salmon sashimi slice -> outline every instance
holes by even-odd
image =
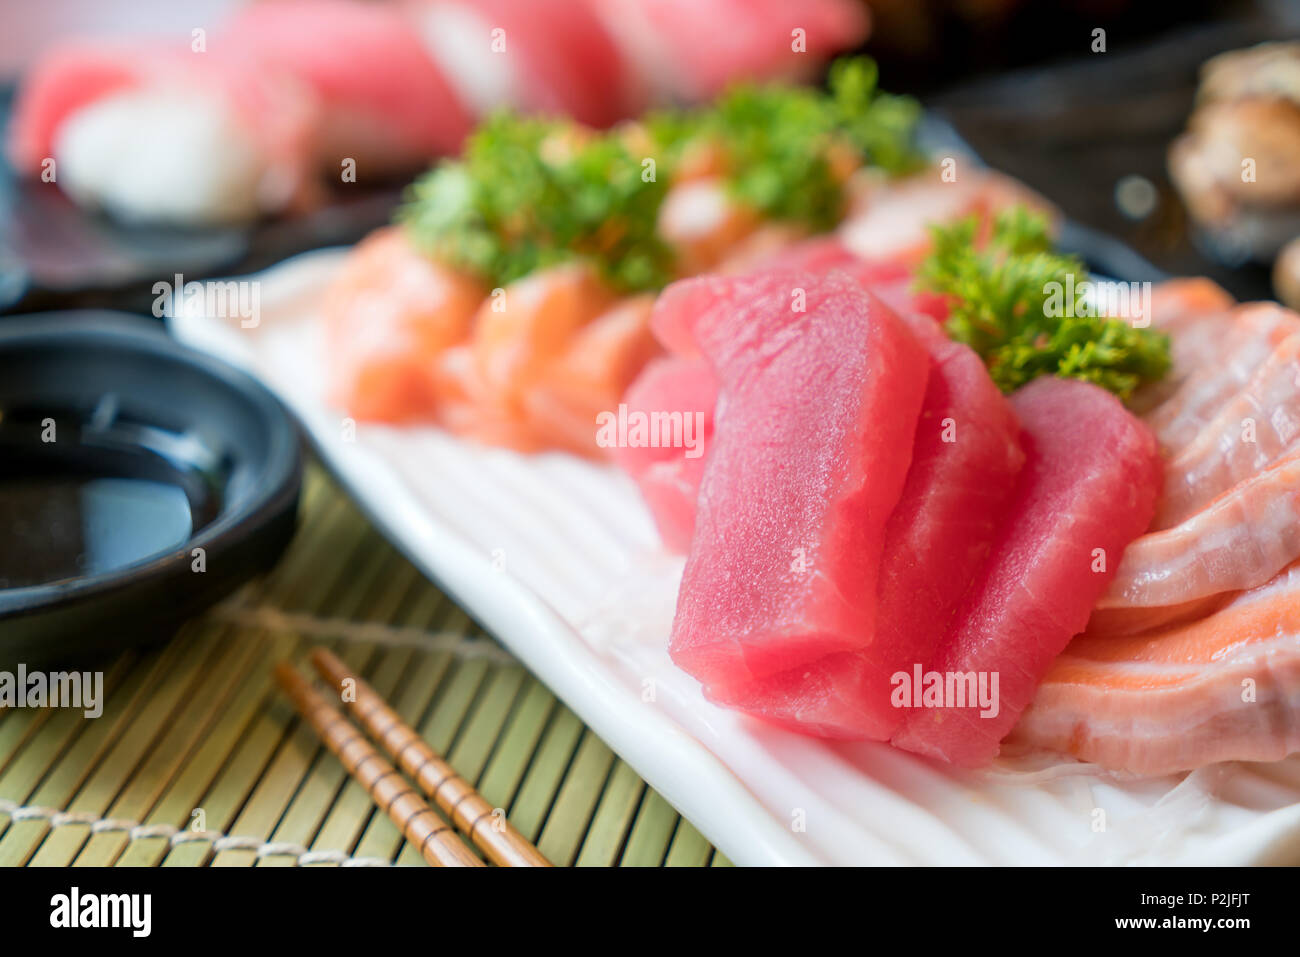
[[[616,298],[591,267],[581,264],[567,264],[536,272],[491,295],[483,302],[473,323],[472,344],[477,375],[488,396],[502,407],[522,417],[525,396],[545,372],[546,368],[567,349],[577,332],[614,305]]]
[[[1280,342],[1246,385],[1207,422],[1196,437],[1167,464],[1163,496],[1152,528],[1170,528],[1193,514],[1227,490],[1293,450],[1300,435],[1300,334],[1295,334]]]
[[[1114,619],[1124,608],[1144,609],[1181,605],[1224,592],[1239,591],[1263,584],[1300,555],[1300,452],[1294,452],[1241,482],[1175,527],[1145,534],[1130,544],[1107,591],[1096,607]]]
[[[994,215],[1002,209],[1019,204],[1056,216],[1055,211],[1045,199],[1009,177],[984,169],[969,167],[959,171],[955,181],[944,182],[941,169],[935,168],[898,180],[884,180],[868,171],[858,178],[854,191],[853,209],[838,230],[838,234],[850,251],[867,260],[897,259],[913,264],[921,259],[930,248],[929,226],[936,223],[949,222],[974,214],[980,215],[985,230],[991,227]]]
[[[709,362],[699,357],[667,356],[650,362],[628,389],[623,399],[629,416],[638,415],[651,424],[658,415],[671,436],[674,416],[681,416],[683,436],[689,422],[697,440],[694,449],[683,442],[681,448],[661,440],[663,429],[649,428],[656,442],[644,444],[620,444],[611,449],[614,461],[634,478],[654,519],[664,546],[672,552],[687,553],[695,522],[696,502],[713,431],[717,388]]]
[[[1208,360],[1221,353],[1220,341],[1230,334],[1231,326],[1226,320],[1235,303],[1229,294],[1211,280],[1199,278],[1182,278],[1164,281],[1153,286],[1150,303],[1151,325],[1170,336],[1170,370],[1163,379],[1143,386],[1134,393],[1129,402],[1130,409],[1144,417],[1172,396],[1189,376],[1205,368]]]
[[[1293,564],[1267,583],[1237,596],[1212,615],[1168,628],[1131,636],[1083,635],[1075,639],[1052,666],[1010,739],[1016,745],[1056,751],[1109,768],[1145,775],[1167,774],[1226,760],[1274,761],[1300,749],[1300,565]]]
[[[889,740],[906,715],[891,702],[892,676],[930,658],[970,582],[986,558],[1009,501],[1025,457],[1019,442],[1019,424],[1010,404],[993,383],[982,361],[971,349],[948,339],[933,320],[917,315],[907,321],[930,355],[931,367],[904,488],[887,524],[877,590],[878,610],[875,631],[868,645],[856,651],[832,654],[789,672],[747,682],[725,694],[733,706],[803,732],[839,738]]]
[[[1178,451],[1198,437],[1204,427],[1235,394],[1247,384],[1277,346],[1289,336],[1300,331],[1300,317],[1274,304],[1251,304],[1240,308],[1227,320],[1226,334],[1220,342],[1220,352],[1216,359],[1191,372],[1172,395],[1143,417],[1166,451]]]
[[[622,300],[575,333],[566,350],[544,369],[523,399],[524,415],[544,446],[567,450],[591,457],[603,454],[597,443],[598,423],[602,414],[616,415],[619,401],[638,372],[662,350],[651,331],[649,321],[655,298],[647,293]]]
[[[439,265],[413,248],[400,228],[390,227],[373,233],[356,247],[323,297],[323,304],[336,400],[357,419],[390,422],[432,420],[443,397],[437,367],[440,353],[466,337],[486,292],[478,283]]]
[[[846,277],[774,272],[748,277],[706,277],[673,284],[662,295],[655,312],[677,314],[661,324],[687,330],[714,371],[719,388],[715,428],[701,483],[693,534],[680,589],[669,649],[675,663],[702,682],[708,695],[723,705],[750,681],[793,670],[836,653],[857,650],[870,642],[876,618],[875,588],[887,521],[903,490],[928,372],[928,356],[898,316]]]
[[[978,685],[992,693],[982,704],[936,695],[927,700],[918,690],[900,686],[902,704],[912,706],[901,729],[891,740],[896,746],[965,766],[978,766],[992,759],[1056,657],[1085,626],[1092,608],[1111,578],[1125,547],[1149,524],[1161,482],[1160,460],[1154,436],[1111,393],[1077,380],[1039,378],[1015,393],[1011,402],[1022,424],[1026,457],[1007,516],[926,672],[939,675],[941,692],[950,676],[965,677],[962,694]]]
[[[1088,621],[1087,631],[1094,634],[1119,635],[1133,634],[1200,618],[1212,613],[1236,596],[1240,592],[1225,592],[1206,596],[1177,604],[1165,606],[1137,606],[1106,604],[1105,600],[1094,609]]]

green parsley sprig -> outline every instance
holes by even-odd
[[[615,290],[658,289],[672,278],[672,253],[654,230],[666,186],[661,177],[642,177],[642,157],[633,155],[624,139],[612,133],[594,133],[566,122],[499,113],[489,118],[468,140],[461,159],[445,161],[413,184],[399,215],[418,245],[438,260],[502,285],[546,266],[580,257],[592,261]]]
[[[692,146],[713,145],[721,151],[730,194],[766,218],[806,223],[814,232],[829,229],[843,216],[846,204],[844,160],[851,166],[866,164],[894,174],[909,171],[923,162],[912,141],[919,108],[913,100],[879,92],[874,61],[857,57],[832,64],[828,92],[802,86],[740,84],[706,107],[652,114],[638,127],[599,132],[562,120],[523,117],[506,112],[492,115],[468,138],[462,158],[445,161],[413,184],[398,215],[417,245],[438,260],[497,286],[553,264],[578,258],[591,261],[610,285],[620,291],[655,290],[674,278],[674,253],[657,234],[658,211],[680,160]],[[646,160],[654,159],[654,175],[647,175]]]
[[[685,149],[702,141],[716,144],[725,158],[724,176],[731,195],[768,219],[803,222],[816,232],[833,228],[845,212],[844,170],[837,168],[837,153],[857,165],[870,165],[894,176],[913,171],[925,163],[915,144],[915,128],[920,116],[920,106],[914,99],[880,92],[876,63],[867,57],[837,59],[831,66],[827,91],[777,83],[765,84],[743,83],[730,88],[712,105],[694,110],[657,112],[646,120],[652,136],[668,153],[670,168]]]
[[[1015,206],[998,216],[986,243],[978,244],[979,218],[975,216],[947,225],[932,227],[933,247],[918,271],[919,287],[946,296],[950,307],[947,329],[951,337],[972,347],[983,358],[996,384],[1008,393],[1038,376],[1048,374],[1091,381],[1127,400],[1138,386],[1164,377],[1170,367],[1169,337],[1149,328],[1137,328],[1125,319],[1083,314],[1086,310],[1056,308],[1069,275],[1076,286],[1090,278],[1085,264],[1076,257],[1054,252],[1047,218]]]

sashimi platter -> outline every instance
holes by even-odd
[[[394,222],[350,249],[307,253],[258,276],[260,314],[232,316],[189,302],[169,318],[180,338],[255,371],[298,415],[325,461],[381,528],[736,863],[1251,863],[1300,861],[1300,737],[1300,316],[1273,303],[1239,303],[1209,280],[1098,276],[1056,243],[1061,217],[1043,197],[968,157],[917,147],[918,104],[880,91],[871,60],[836,60],[824,88],[758,81],[733,84],[706,105],[666,107],[606,127],[503,111],[482,119],[459,151],[413,182]]]

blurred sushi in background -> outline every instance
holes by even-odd
[[[349,175],[374,179],[414,172],[438,156],[453,154],[478,117],[502,107],[569,117],[599,128],[637,114],[651,104],[705,99],[736,78],[810,77],[832,53],[859,45],[869,31],[867,10],[854,0],[691,0],[406,0],[386,4],[348,0],[267,0],[240,6],[210,29],[55,42],[41,52],[20,81],[6,142],[9,161],[21,175],[54,181],[84,207],[103,209],[120,220],[189,225],[240,222],[317,204],[325,183]]]

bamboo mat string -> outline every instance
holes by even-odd
[[[0,815],[8,816],[14,822],[40,820],[46,821],[51,828],[79,825],[89,827],[92,833],[126,833],[132,841],[153,838],[165,838],[172,847],[189,843],[212,842],[214,853],[226,850],[252,850],[260,857],[292,857],[300,867],[321,862],[352,867],[391,867],[390,861],[377,858],[355,857],[339,850],[314,850],[288,842],[271,842],[252,836],[229,835],[213,830],[193,830],[162,824],[149,825],[127,819],[107,818],[84,812],[72,812],[36,805],[20,805],[11,800],[0,798]]]
[[[457,632],[443,632],[376,622],[358,622],[347,619],[284,611],[269,605],[253,605],[225,602],[215,606],[207,612],[207,617],[220,622],[272,632],[293,632],[304,638],[332,638],[347,642],[392,647],[410,647],[428,651],[445,651],[466,660],[482,658],[500,664],[516,664],[517,660],[507,651],[491,639],[470,636]]]

